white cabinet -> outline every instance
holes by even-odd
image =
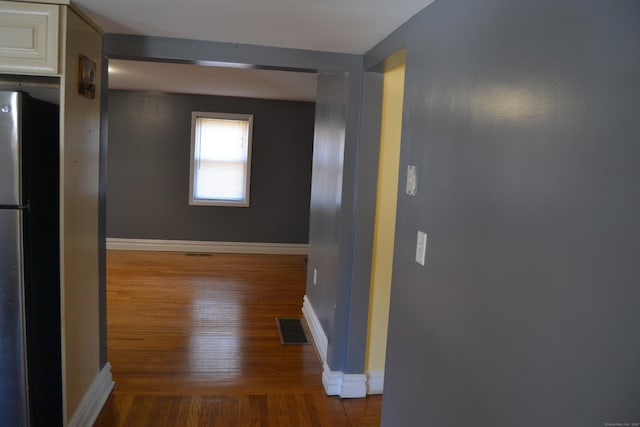
[[[41,4],[18,2],[0,1],[0,73],[48,75],[59,73],[59,10],[60,6],[52,4]]]

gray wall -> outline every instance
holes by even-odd
[[[309,209],[314,119],[314,104],[307,102],[280,101],[197,95],[111,90],[109,94],[109,165],[107,207],[107,233],[108,237],[188,240],[289,243],[307,243],[309,232]],[[188,202],[191,111],[202,111],[254,114],[251,175],[250,208],[202,206],[190,206]]]
[[[433,3],[369,53],[365,63],[370,67],[400,47],[407,47],[400,185],[382,424],[386,426],[602,426],[609,422],[640,422],[640,184],[640,2],[635,0],[599,1],[547,0],[532,2],[505,0],[444,0]],[[407,163],[418,165],[418,194],[414,198],[403,194]],[[417,229],[428,232],[427,262],[423,268],[414,261]]]
[[[331,370],[363,374],[364,370],[369,299],[373,221],[375,210],[375,183],[377,164],[377,152],[378,139],[374,148],[375,156],[363,155],[363,145],[361,140],[355,151],[345,143],[348,111],[361,106],[359,102],[355,104],[349,97],[352,76],[345,74],[324,74],[319,77],[314,142],[310,232],[309,265],[306,293],[328,338],[327,362]],[[313,283],[313,269],[317,270],[317,284]],[[361,182],[372,175],[374,180],[367,183]],[[345,188],[355,187],[355,191],[345,192]],[[351,162],[348,156],[355,156]]]
[[[335,331],[335,311],[337,284],[337,269],[339,257],[340,226],[339,222],[341,202],[342,165],[345,139],[344,137],[346,96],[346,80],[343,75],[319,76],[314,140],[316,145],[313,153],[312,208],[314,214],[310,220],[310,241],[314,243],[309,249],[310,269],[306,293],[312,304],[324,331],[332,331],[328,351],[329,359],[333,359],[332,350],[335,342],[344,340],[342,331]],[[313,284],[313,269],[318,271],[317,284]]]

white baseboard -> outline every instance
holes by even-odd
[[[366,375],[367,375],[367,395],[379,394],[383,394],[384,378],[384,371],[368,371]]]
[[[74,414],[68,425],[70,427],[84,427],[93,425],[110,394],[114,386],[111,373],[111,364],[107,362],[100,372],[97,374]]]
[[[305,294],[302,310],[304,316],[310,329],[314,344],[321,358],[323,365],[322,383],[327,395],[336,395],[345,398],[365,397],[367,393],[367,377],[363,374],[346,374],[341,371],[332,371],[327,363],[327,358],[328,340],[320,322],[310,301]]]
[[[327,364],[323,364],[322,384],[327,395],[336,395],[342,398],[359,398],[366,397],[367,393],[367,378],[365,374],[346,374],[341,371],[331,371]]]
[[[320,322],[307,296],[304,295],[302,311],[306,321],[310,329],[315,347],[320,355],[322,362],[326,367],[327,356],[328,340]]]
[[[326,393],[328,396],[340,395],[342,391],[343,376],[343,372],[339,371],[331,371],[327,364],[323,364],[322,383]]]
[[[140,239],[106,238],[106,249],[121,250],[162,251],[195,252],[224,253],[274,254],[297,255],[306,255],[308,252],[308,244],[272,243],[232,242],[196,241],[174,240]]]
[[[365,374],[343,374],[342,385],[340,396],[342,398],[357,398],[366,397],[367,393],[367,378]]]

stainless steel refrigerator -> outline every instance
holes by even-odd
[[[59,113],[58,106],[34,99],[25,93],[0,91],[0,426],[13,427],[32,426],[57,426],[62,424],[61,336],[60,307],[59,170]]]

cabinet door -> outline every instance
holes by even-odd
[[[0,1],[0,72],[7,72],[19,74],[58,74],[59,18],[59,6],[55,5]]]

